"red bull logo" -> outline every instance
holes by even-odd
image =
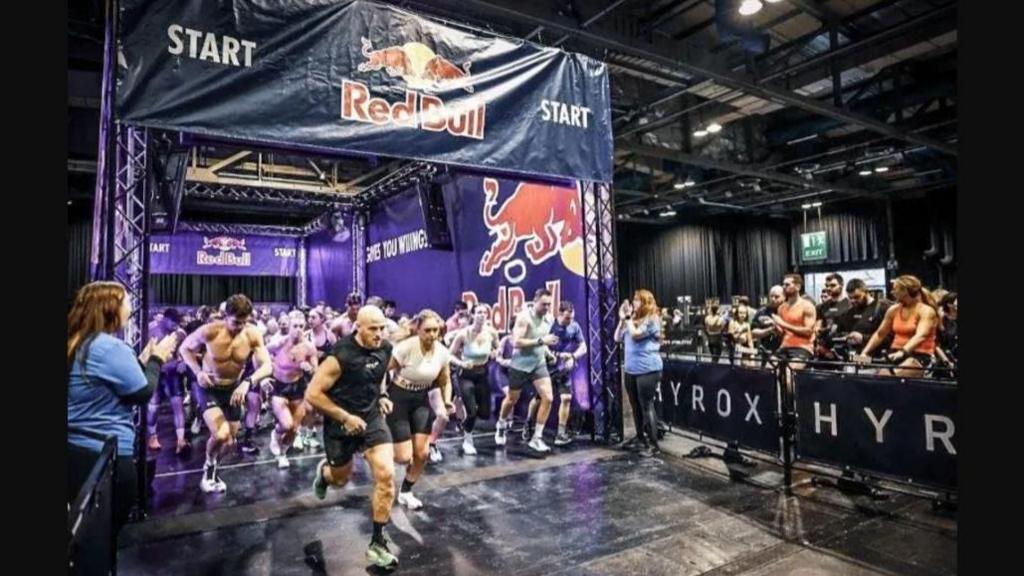
[[[491,276],[497,268],[503,266],[510,282],[517,283],[525,276],[525,267],[521,261],[513,260],[519,244],[525,242],[525,254],[532,264],[540,264],[558,253],[568,269],[578,275],[583,276],[582,229],[582,214],[578,189],[523,182],[518,184],[512,195],[499,207],[497,200],[499,185],[497,180],[485,177],[483,186],[486,197],[483,209],[483,221],[494,239],[480,260],[479,271],[480,276]],[[517,265],[522,271],[517,278],[510,274],[509,268]]]
[[[245,251],[245,238],[240,239],[228,236],[220,236],[209,238],[204,236],[202,250],[216,250],[221,252],[232,251]]]
[[[368,86],[363,83],[345,79],[342,83],[342,98],[341,115],[343,119],[379,125],[396,125],[437,132],[447,131],[451,135],[483,140],[485,124],[485,103],[446,104],[441,98],[427,94],[456,86],[472,94],[474,88],[469,82],[471,63],[464,63],[461,67],[435,53],[425,44],[415,42],[375,49],[367,38],[363,38],[361,54],[367,59],[356,68],[361,72],[385,71],[390,77],[401,77],[409,88],[403,101],[391,102],[379,97],[372,97]]]
[[[251,266],[251,254],[247,251],[244,238],[236,238],[228,236],[219,236],[210,238],[204,236],[202,248],[196,254],[196,265],[211,266],[229,266],[246,267]]]

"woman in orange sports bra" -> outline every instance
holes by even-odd
[[[919,279],[910,275],[904,275],[893,280],[892,296],[897,303],[888,310],[881,325],[857,358],[858,362],[869,363],[871,353],[883,342],[891,331],[894,335],[891,352],[887,357],[889,361],[900,366],[893,372],[896,377],[924,377],[924,372],[934,361],[938,323],[937,307],[931,295],[922,285]]]

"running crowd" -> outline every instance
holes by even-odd
[[[289,467],[288,451],[323,447],[325,456],[316,467],[312,489],[319,499],[350,481],[355,453],[362,454],[371,471],[373,535],[365,556],[372,565],[392,569],[399,563],[383,533],[394,502],[413,511],[424,506],[413,490],[429,462],[444,458],[436,441],[452,420],[462,432],[461,452],[469,458],[477,454],[473,436],[479,422],[491,419],[493,392],[502,390],[493,439],[498,449],[508,444],[514,410],[525,389],[533,389],[521,438],[529,449],[542,455],[551,451],[543,438],[556,393],[560,396],[554,445],[569,445],[574,373],[588,349],[570,302],[564,301],[553,311],[552,294],[543,288],[515,314],[514,328],[500,335],[491,324],[488,306],[458,304],[448,319],[427,308],[414,316],[396,315],[396,303],[352,293],[341,312],[320,304],[307,310],[294,308],[273,317],[267,307],[256,311],[247,296],[235,294],[217,308],[200,308],[193,314],[166,309],[149,326],[150,342],[139,356],[116,335],[131,316],[130,300],[121,284],[97,281],[80,289],[68,318],[68,373],[69,494],[76,494],[109,436],[117,438],[117,526],[124,522],[135,490],[133,406],[148,406],[148,447],[160,451],[157,412],[163,402],[171,404],[177,453],[188,451],[186,405],[195,416],[193,433],[208,432],[200,490],[205,493],[226,491],[217,466],[233,446],[250,455],[260,452],[255,436],[263,411],[273,416],[268,448],[281,468]],[[731,354],[751,363],[760,349],[789,360],[794,370],[846,344],[848,356],[863,364],[880,358],[899,376],[922,376],[937,360],[954,365],[957,348],[957,295],[945,293],[939,301],[914,276],[901,276],[892,281],[892,302],[871,296],[862,280],[829,275],[821,303],[802,295],[802,277],[791,273],[770,290],[768,304],[755,312],[743,301],[726,317],[712,303],[702,323],[710,336],[731,335]],[[615,339],[623,344],[625,384],[637,434],[628,444],[642,444],[649,455],[658,453],[656,399],[662,368],[660,344],[679,321],[659,309],[651,292],[639,290],[620,306]],[[395,494],[396,465],[406,470]]]
[[[574,373],[588,348],[570,302],[564,301],[553,311],[551,292],[537,290],[534,300],[515,312],[514,329],[502,336],[490,323],[490,307],[479,303],[471,310],[461,302],[447,319],[428,309],[411,317],[395,314],[396,303],[350,294],[345,310],[336,312],[322,304],[307,310],[294,308],[272,317],[269,308],[256,309],[245,295],[232,296],[217,308],[200,307],[194,314],[168,309],[157,315],[149,327],[151,341],[135,363],[136,375],[123,357],[130,348],[113,336],[131,314],[123,287],[112,283],[93,283],[80,290],[69,318],[69,443],[81,449],[82,467],[102,446],[101,436],[112,432],[118,437],[118,457],[130,460],[134,438],[130,402],[148,405],[148,448],[162,450],[157,433],[159,407],[166,401],[172,408],[177,454],[191,449],[185,431],[208,432],[200,489],[206,494],[228,490],[217,471],[221,459],[234,447],[249,455],[260,452],[255,437],[263,411],[272,414],[274,422],[267,447],[281,468],[289,467],[288,450],[323,447],[325,453],[312,483],[316,497],[325,498],[328,488],[345,486],[352,474],[354,454],[361,453],[372,471],[374,533],[366,556],[373,565],[391,568],[398,564],[383,533],[394,500],[395,464],[406,468],[396,502],[414,511],[424,505],[412,490],[429,462],[444,459],[436,441],[453,419],[462,435],[461,452],[470,457],[477,454],[473,435],[478,423],[491,418],[493,389],[503,393],[494,432],[495,446],[506,446],[516,405],[527,386],[534,391],[522,437],[529,450],[542,454],[552,451],[543,437],[556,392],[560,398],[554,444],[559,447],[571,443],[570,421]],[[104,389],[102,407],[89,395],[99,393],[88,384],[91,378],[125,381]],[[116,347],[121,353],[96,356],[99,345]],[[189,427],[185,412],[193,412],[195,420]],[[497,389],[491,382],[494,373],[500,375]],[[104,365],[116,357],[117,368]]]

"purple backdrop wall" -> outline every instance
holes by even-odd
[[[347,294],[352,290],[353,280],[352,276],[353,270],[352,252],[353,248],[352,231],[352,220],[350,215],[340,215],[332,221],[332,227],[306,238],[307,256],[306,260],[307,272],[307,283],[306,292],[308,305],[314,305],[320,301],[324,301],[334,308],[343,308]]]
[[[400,310],[413,312],[428,306],[447,316],[454,301],[483,302],[492,306],[492,323],[503,333],[511,327],[514,311],[540,287],[552,289],[556,302],[567,299],[575,305],[577,322],[587,334],[581,199],[579,189],[510,180],[460,175],[444,187],[444,198],[455,251],[443,251],[427,248],[423,218],[416,190],[410,190],[391,198],[370,214],[367,251],[367,292],[397,301]],[[590,409],[586,360],[575,370],[574,397],[580,407]]]
[[[368,220],[366,259],[367,294],[395,300],[399,311],[414,314],[423,308],[430,308],[446,317],[450,314],[454,303],[459,297],[459,283],[455,273],[454,253],[428,248],[418,190],[414,187],[386,200],[371,210]]]

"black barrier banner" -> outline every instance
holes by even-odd
[[[123,0],[118,65],[117,112],[121,120],[133,124],[277,145],[409,158],[518,173],[611,182],[613,153],[608,72],[605,64],[585,56],[514,40],[476,35],[388,6],[367,1],[335,2],[232,0]]]
[[[957,385],[929,381],[805,371],[795,374],[795,405],[798,418],[796,454],[798,458],[888,475],[895,479],[944,488],[957,487],[956,435]]]
[[[777,379],[774,371],[671,359],[666,359],[660,388],[664,419],[676,426],[694,430],[721,441],[736,441],[742,446],[780,455],[780,433],[778,421],[778,396]]]

